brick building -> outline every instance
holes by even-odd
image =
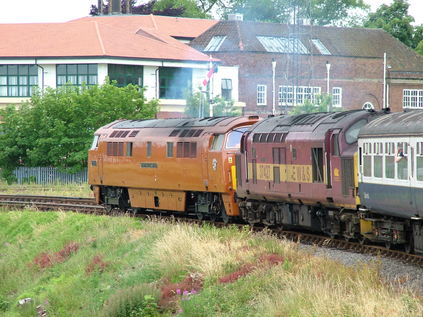
[[[275,113],[284,113],[296,105],[301,104],[307,99],[314,100],[316,95],[329,92],[332,96],[332,108],[354,109],[365,108],[383,109],[384,103],[394,111],[400,111],[404,108],[423,108],[423,58],[386,32],[379,29],[327,27],[299,25],[287,25],[241,21],[220,21],[190,43],[192,47],[221,60],[221,65],[239,67],[239,100],[246,103],[245,113],[271,114],[274,108]],[[222,87],[228,84],[222,80]],[[383,60],[386,52],[386,62]]]

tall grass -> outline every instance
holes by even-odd
[[[14,184],[8,185],[5,181],[0,181],[0,194],[17,194],[34,195],[57,196],[82,197],[93,197],[93,193],[90,189],[88,184],[63,184],[59,183],[49,184],[36,184],[32,183],[24,184]]]
[[[378,263],[347,267],[329,260],[302,253],[295,243],[280,240],[267,233],[254,234],[247,229],[228,228],[218,229],[209,226],[199,227],[161,221],[141,222],[132,218],[120,217],[100,217],[68,213],[0,212],[0,316],[37,316],[37,305],[51,316],[173,316],[338,316],[423,316],[423,303],[421,295],[390,285],[380,277]],[[279,260],[275,262],[260,261],[264,255],[275,255]],[[33,302],[18,306],[18,299],[31,298]],[[187,288],[196,279],[195,287]]]

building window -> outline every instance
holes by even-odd
[[[267,86],[265,85],[257,85],[257,105],[266,105],[267,95],[266,97],[267,90]]]
[[[122,87],[129,85],[127,84],[132,84],[137,85],[141,87],[143,84],[143,66],[129,65],[108,64],[108,75],[111,81],[117,81],[117,86]]]
[[[232,98],[232,80],[230,79],[222,79],[221,84],[221,92],[222,98],[224,98],[226,100],[231,100]]]
[[[404,89],[403,92],[403,107],[406,108],[423,108],[423,90],[415,89]]]
[[[186,95],[192,91],[192,69],[174,68],[170,68],[164,67],[160,68],[159,75],[160,89],[160,93],[159,97],[163,99],[185,99]]]
[[[308,50],[302,43],[300,39],[296,38],[279,37],[265,36],[257,36],[257,38],[267,52],[291,53],[310,54]]]
[[[223,43],[226,38],[226,36],[213,36],[209,43],[205,48],[204,51],[218,51],[220,47]]]
[[[56,67],[56,75],[57,87],[69,84],[77,86],[81,86],[84,84],[88,86],[97,85],[98,81],[98,64],[57,64]]]
[[[367,110],[374,110],[374,105],[370,102],[366,102],[362,107],[362,109]]]
[[[32,96],[33,88],[38,86],[38,67],[35,65],[0,65],[0,96],[3,97],[27,97]]]
[[[342,107],[342,88],[338,87],[333,87],[332,90],[332,103],[333,107]]]
[[[294,100],[296,105],[302,105],[306,100],[310,101],[315,104],[317,95],[320,95],[321,91],[321,87],[295,86],[279,86],[278,95],[278,101],[279,105],[294,105]]]

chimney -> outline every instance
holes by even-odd
[[[239,13],[234,13],[232,14],[228,14],[228,20],[231,21],[243,21],[243,14]]]
[[[114,14],[121,14],[121,1],[119,0],[109,0],[109,13]]]

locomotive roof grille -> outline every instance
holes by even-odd
[[[234,119],[230,117],[210,117],[212,118],[192,119],[159,119],[137,120],[129,120],[121,121],[117,123],[113,126],[113,129],[118,129],[151,128],[175,128],[204,127],[215,126],[221,122],[230,118]]]

